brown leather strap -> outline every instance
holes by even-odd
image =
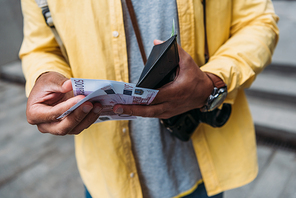
[[[211,73],[207,73],[206,71],[207,76],[212,80],[213,84],[214,87],[221,88],[226,86],[226,85],[221,78]]]
[[[204,28],[205,44],[205,51],[204,55],[205,59],[205,63],[207,63],[209,59],[208,43],[207,38],[207,33],[206,26],[207,28],[206,23],[206,0],[203,0],[203,10],[204,24]]]
[[[141,36],[137,22],[135,14],[131,0],[125,0],[126,2],[129,13],[130,18],[132,22],[133,27],[137,40],[140,51],[144,65],[146,64],[147,60],[145,52],[143,43],[141,37]]]

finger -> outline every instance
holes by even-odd
[[[173,81],[173,82],[167,84],[161,88],[159,88],[159,91],[157,95],[150,105],[152,105],[164,103],[171,101],[173,99],[180,98],[182,97],[182,93],[181,92],[179,88],[178,90],[178,82]]]
[[[114,113],[119,114],[123,114],[135,116],[148,117],[165,118],[170,115],[167,112],[168,108],[166,108],[166,104],[165,103],[161,103],[163,104],[145,106],[141,105],[115,105],[113,109]]]
[[[55,121],[38,124],[38,129],[43,133],[50,133],[56,135],[65,135],[69,133],[77,126],[81,123],[90,112],[93,108],[93,106],[91,102],[86,102],[80,106],[68,116],[61,120],[55,120]]]
[[[27,105],[27,119],[30,124],[38,124],[46,122],[53,122],[57,120],[57,118],[69,109],[74,105],[85,97],[85,96],[80,95],[71,98],[58,104],[54,106],[44,104],[40,103],[42,104]]]
[[[54,92],[61,93],[65,93],[69,92],[73,90],[72,88],[72,84],[70,79],[65,78],[63,79],[59,79],[57,83],[52,83],[50,87],[48,87],[48,90],[45,90],[51,93]]]
[[[95,103],[91,112],[84,118],[82,122],[81,122],[68,133],[69,134],[78,134],[92,125],[99,117],[102,110],[102,105],[98,103]]]

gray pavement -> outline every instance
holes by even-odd
[[[259,172],[257,178],[252,182],[240,188],[230,190],[225,192],[225,198],[295,198],[296,196],[295,181],[296,183],[296,155],[295,151],[290,151],[278,149],[271,147],[262,145],[258,145],[258,149],[257,150],[258,156]]]
[[[21,11],[20,0],[1,0],[0,3],[0,59],[0,66],[18,59],[18,53],[21,43],[23,35],[22,27],[23,23],[23,21]]]
[[[280,31],[280,39],[277,47],[274,53],[273,60],[273,62],[277,63],[293,65],[296,66],[296,38],[295,40],[296,32],[296,11],[295,13],[296,7],[296,1],[273,1],[274,6],[276,14],[280,17],[278,24]]]
[[[0,80],[0,142],[0,198],[43,198],[62,197],[66,198],[75,197],[83,197],[84,190],[83,185],[78,172],[75,160],[73,136],[59,137],[40,133],[35,126],[32,126],[27,123],[25,113],[27,97],[26,99],[23,85],[8,83]]]
[[[25,84],[25,78],[22,71],[21,62],[20,60],[16,60],[6,64],[1,67],[0,68],[0,78],[4,80],[10,81],[11,82]]]

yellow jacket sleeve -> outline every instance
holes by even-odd
[[[278,40],[279,32],[276,24],[279,18],[275,15],[271,1],[258,1],[248,0],[244,1],[238,0],[233,1],[230,29],[230,38],[222,45],[217,50],[209,48],[210,58],[209,62],[200,68],[204,71],[213,73],[220,77],[228,86],[228,96],[225,102],[233,104],[235,98],[239,89],[248,88],[254,80],[257,74],[263,70],[265,66],[270,63],[273,52]],[[217,34],[214,32],[207,31],[208,38],[211,38],[211,34]],[[207,16],[207,21],[211,23],[211,15]],[[208,40],[210,47],[211,45],[215,40]]]
[[[71,71],[69,66],[66,62],[62,55],[59,47],[55,39],[53,34],[50,29],[47,25],[42,15],[41,8],[39,8],[34,0],[21,0],[24,19],[24,38],[20,52],[20,57],[22,60],[22,65],[24,74],[27,81],[26,86],[26,92],[27,96],[28,96],[36,80],[42,73],[50,71],[55,71],[60,73],[67,77],[71,77]]]

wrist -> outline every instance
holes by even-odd
[[[33,86],[37,86],[36,85],[41,83],[42,84],[46,83],[47,84],[56,84],[61,85],[67,80],[69,79],[67,78],[63,75],[57,72],[53,71],[48,71],[46,72],[45,72],[39,75],[35,82],[35,85]]]
[[[211,111],[218,107],[222,104],[225,99],[227,95],[227,87],[223,80],[219,77],[211,73],[209,73],[205,72],[205,73],[212,84],[212,85],[211,89],[210,87],[211,93],[206,96],[208,96],[204,104],[205,104],[200,110],[203,112]]]
[[[221,88],[226,86],[226,85],[222,79],[216,75],[208,72],[205,72],[205,73],[211,81],[213,86],[214,87]]]
[[[205,82],[206,80],[205,85],[204,96],[205,98],[204,97],[203,107],[207,102],[208,98],[211,94],[214,88],[214,86],[213,82],[209,76],[208,73],[204,72],[205,74],[205,80],[206,78]]]

